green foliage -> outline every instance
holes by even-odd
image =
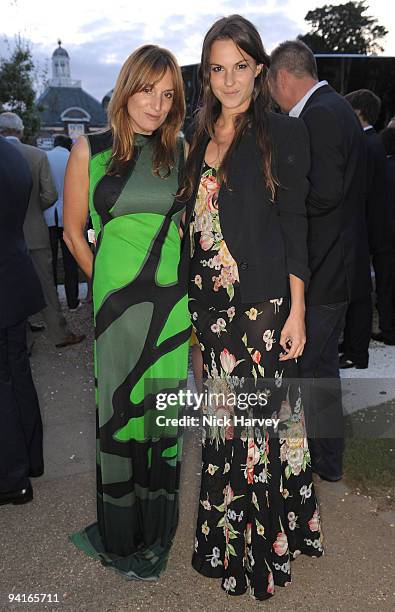
[[[16,41],[15,46],[9,57],[5,58],[0,57],[0,112],[9,111],[17,113],[22,119],[25,127],[24,132],[24,141],[34,143],[35,137],[40,127],[40,121],[35,104],[35,93],[33,85],[34,74],[35,68],[30,47],[19,38]]]
[[[363,54],[376,53],[384,50],[377,41],[385,37],[388,32],[384,26],[379,25],[377,19],[363,14],[368,10],[365,0],[361,1],[352,1],[339,5],[325,5],[308,12],[304,19],[309,23],[311,29],[307,34],[297,37],[310,47],[314,53],[354,53]]]

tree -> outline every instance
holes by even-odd
[[[35,104],[35,93],[33,85],[35,67],[33,62],[31,50],[28,44],[23,42],[19,36],[16,41],[14,49],[8,59],[0,58],[0,112],[9,111],[17,113],[23,121],[25,127],[24,134],[24,139],[29,142],[34,142],[34,138],[40,127],[40,121]]]
[[[361,1],[352,1],[339,5],[326,5],[308,12],[304,19],[309,23],[311,29],[307,34],[297,37],[310,47],[314,53],[354,53],[365,54],[378,52],[384,49],[376,42],[385,37],[388,32],[384,26],[379,25],[377,19],[363,14],[369,9],[365,0]]]

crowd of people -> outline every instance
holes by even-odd
[[[85,340],[70,330],[56,294],[58,247],[62,249],[67,306],[77,309],[79,268],[92,281],[97,392],[97,522],[70,536],[76,547],[129,579],[157,579],[165,568],[178,522],[178,496],[182,448],[182,428],[170,423],[158,427],[156,397],[185,387],[192,325],[196,386],[222,396],[222,403],[204,405],[204,412],[218,423],[202,430],[202,475],[192,567],[205,576],[219,578],[225,591],[234,596],[248,591],[260,601],[273,595],[275,586],[291,582],[290,561],[300,555],[319,556],[323,553],[319,510],[312,474],[332,482],[342,479],[344,440],[339,368],[368,368],[370,338],[395,345],[395,127],[392,123],[378,135],[374,128],[380,112],[380,98],[366,88],[341,96],[325,81],[319,81],[314,55],[302,41],[285,41],[268,56],[254,24],[237,14],[217,21],[204,37],[200,67],[202,92],[194,121],[181,138],[185,104],[181,70],[170,50],[146,44],[132,53],[121,69],[108,109],[108,129],[83,136],[73,145],[68,136],[58,135],[49,153],[22,143],[23,123],[15,113],[0,113],[0,287],[0,504],[29,502],[33,496],[30,478],[43,474],[42,421],[29,363],[33,315],[40,312],[52,343],[62,348]],[[379,333],[372,334],[371,264],[374,271]],[[249,425],[246,418],[278,417],[279,427]],[[265,401],[247,403],[247,411],[229,401],[242,393]],[[94,252],[86,239],[88,217],[94,229]],[[168,405],[165,415],[176,416],[181,408]]]

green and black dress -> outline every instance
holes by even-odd
[[[97,240],[93,279],[97,424],[97,522],[70,537],[84,552],[116,570],[129,579],[155,580],[165,568],[178,520],[178,497],[181,445],[182,440],[177,429],[158,425],[157,415],[177,417],[177,407],[157,411],[157,393],[176,392],[186,381],[190,325],[186,289],[179,281],[180,261],[179,223],[183,207],[173,201],[178,185],[178,169],[174,168],[169,177],[164,180],[152,174],[152,137],[137,135],[134,156],[121,176],[108,176],[105,167],[111,153],[112,138],[111,131],[87,136],[90,149],[89,173],[90,177],[89,208]]]

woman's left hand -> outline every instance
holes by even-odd
[[[304,314],[298,313],[294,313],[291,311],[282,330],[280,338],[280,344],[285,352],[280,354],[279,360],[283,361],[297,358],[301,356],[306,342],[306,338]]]

